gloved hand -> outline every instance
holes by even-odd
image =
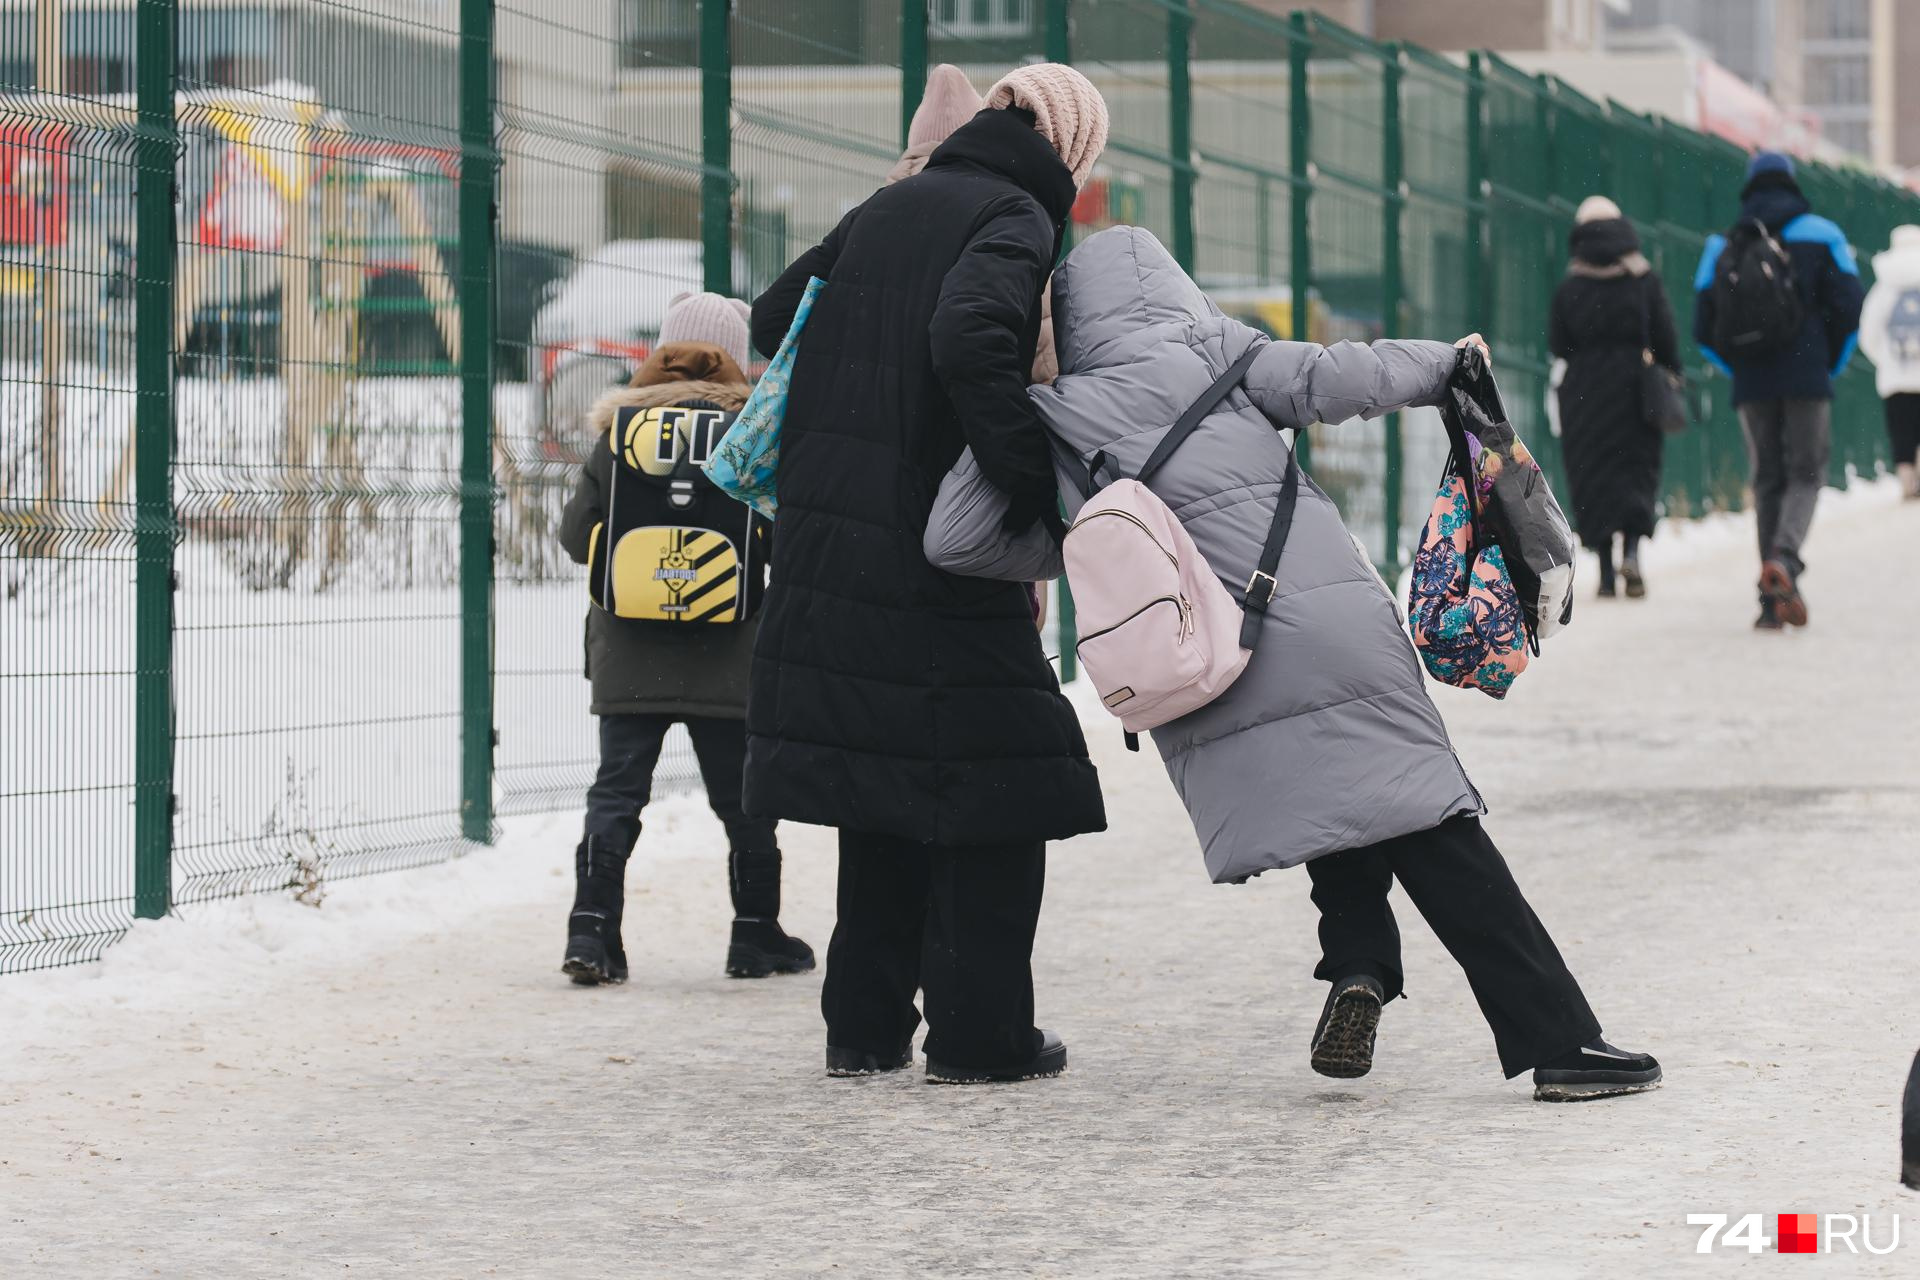
[[[1059,514],[1057,492],[1051,489],[1010,495],[1009,509],[1001,524],[1002,532],[1015,536],[1025,533],[1037,523],[1045,523],[1057,542],[1064,537],[1064,527]]]

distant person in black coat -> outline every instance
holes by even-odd
[[[1048,665],[1022,585],[958,577],[931,567],[921,545],[938,483],[969,445],[984,475],[1011,498],[1010,529],[1058,518],[1048,439],[1027,394],[1040,324],[1041,297],[1077,193],[1106,142],[1106,105],[1078,71],[1047,63],[1016,70],[991,90],[984,109],[931,153],[924,171],[879,190],[790,266],[753,307],[753,342],[771,355],[788,329],[810,276],[826,280],[800,339],[782,431],[774,566],[749,684],[746,811],[840,829],[838,912],[823,990],[830,1075],[898,1070],[911,1064],[917,988],[925,992],[927,1078],[956,1083],[1057,1074],[1065,1065],[1065,1045],[1035,1027],[1030,956],[1044,887],[1045,842],[1105,828],[1103,801],[1077,718]]]
[[[1639,543],[1654,533],[1663,448],[1661,431],[1648,423],[1639,399],[1646,352],[1656,363],[1677,373],[1681,369],[1674,320],[1665,292],[1641,250],[1635,229],[1612,200],[1596,195],[1581,203],[1569,241],[1571,260],[1551,304],[1549,344],[1554,355],[1568,362],[1558,393],[1563,448],[1576,528],[1584,544],[1599,556],[1599,596],[1614,598],[1621,582],[1629,598],[1644,597],[1645,585],[1638,558]],[[1614,542],[1620,543],[1620,564],[1616,578]]]

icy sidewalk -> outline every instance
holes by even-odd
[[[503,846],[446,868],[338,883],[319,912],[278,900],[223,904],[138,930],[98,968],[0,979],[0,1273],[10,1276],[761,1274],[1509,1276],[1684,1273],[1697,1266],[1688,1213],[1871,1213],[1883,1244],[1888,1214],[1903,1212],[1901,1253],[1832,1263],[1853,1275],[1913,1274],[1920,1200],[1896,1186],[1896,1100],[1920,1033],[1913,976],[1920,915],[1919,511],[1878,488],[1826,505],[1809,552],[1814,627],[1798,635],[1754,636],[1747,536],[1735,521],[1650,548],[1648,601],[1589,601],[1505,703],[1435,691],[1494,813],[1489,823],[1616,1040],[1661,1055],[1669,1085],[1650,1097],[1572,1107],[1534,1105],[1522,1082],[1504,1083],[1466,986],[1413,913],[1404,910],[1411,998],[1388,1009],[1373,1075],[1335,1084],[1309,1072],[1305,1045],[1321,1000],[1305,875],[1281,872],[1239,889],[1208,885],[1186,823],[1154,758],[1125,754],[1111,725],[1094,721],[1114,830],[1055,849],[1037,964],[1042,1022],[1068,1036],[1074,1069],[1061,1080],[995,1090],[936,1090],[912,1078],[842,1082],[821,1076],[817,977],[746,983],[723,979],[726,901],[719,826],[692,801],[654,813],[630,879],[628,988],[575,990],[557,974],[573,818],[514,823]],[[832,918],[828,833],[788,828],[787,922],[824,952]]]

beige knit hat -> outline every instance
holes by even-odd
[[[1602,195],[1592,195],[1583,200],[1576,210],[1576,224],[1584,224],[1595,221],[1619,219],[1623,216],[1621,209],[1613,200]]]
[[[940,64],[930,73],[925,94],[910,123],[907,148],[884,180],[889,184],[917,174],[923,169],[932,152],[983,108],[982,99],[964,73],[953,64]]]
[[[751,309],[747,302],[708,292],[683,292],[672,299],[662,321],[658,339],[660,345],[676,342],[697,342],[713,344],[726,351],[743,370],[751,363],[748,325]]]
[[[1037,131],[1048,139],[1069,169],[1077,186],[1085,183],[1106,145],[1109,127],[1108,110],[1098,90],[1081,72],[1065,64],[1043,63],[1021,67],[1002,78],[985,96],[988,109],[1019,107],[1034,113]]]

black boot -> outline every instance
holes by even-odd
[[[1368,1074],[1371,1068],[1377,1029],[1385,1000],[1384,986],[1376,976],[1362,973],[1334,982],[1313,1037],[1310,1062],[1315,1073],[1334,1078],[1357,1078]]]
[[[769,849],[733,849],[729,856],[730,889],[735,913],[726,963],[727,976],[738,978],[763,978],[771,975],[810,972],[815,966],[814,952],[804,941],[786,934],[778,922],[781,885],[781,854],[777,847]]]
[[[1661,1066],[1651,1055],[1619,1050],[1600,1037],[1583,1046],[1543,1064],[1534,1071],[1535,1100],[1553,1102],[1579,1101],[1641,1092],[1657,1088],[1662,1078]]]
[[[629,973],[621,935],[624,895],[624,872],[632,844],[600,836],[587,836],[576,849],[576,894],[568,925],[568,939],[562,969],[577,984],[625,983]]]
[[[1920,1054],[1917,1054],[1906,1088],[1904,1098],[1903,1137],[1902,1149],[1903,1159],[1902,1179],[1905,1186],[1920,1191]]]

